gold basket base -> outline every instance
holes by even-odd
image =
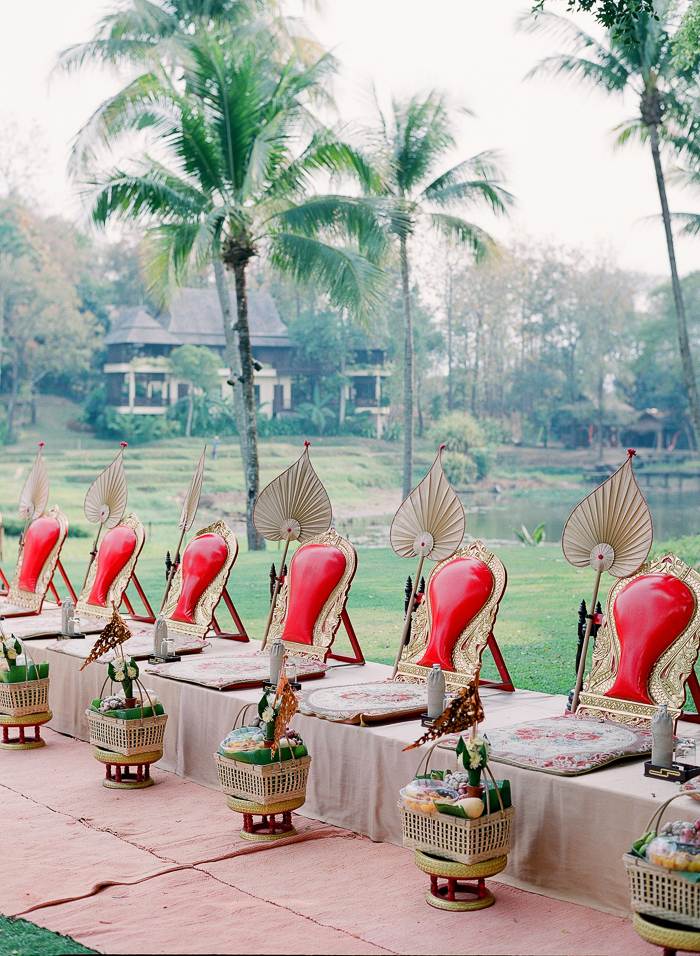
[[[163,750],[158,750],[130,756],[106,750],[95,746],[93,750],[94,757],[105,766],[105,776],[102,781],[103,786],[109,789],[122,790],[133,790],[144,789],[151,786],[156,782],[150,777],[150,764],[162,758]],[[129,767],[137,767],[137,773],[130,772]],[[116,768],[113,776],[112,767]]]
[[[0,744],[0,749],[7,750],[27,750],[40,748],[45,746],[45,742],[40,736],[39,727],[51,720],[53,715],[51,711],[46,711],[30,715],[14,716],[0,713],[0,726],[2,733]],[[27,739],[25,735],[25,731],[34,728],[34,737]],[[19,732],[16,738],[11,739],[9,733],[11,729],[15,729]]]
[[[102,781],[103,786],[110,789],[129,790],[143,789],[151,786],[155,784],[155,780],[149,777],[140,781],[128,779],[119,781],[104,778]]]
[[[306,801],[304,796],[269,805],[262,804],[228,795],[227,800],[227,806],[231,809],[244,815],[244,825],[239,835],[246,840],[256,842],[272,842],[294,836],[297,832],[292,823],[291,813],[302,805]],[[261,820],[257,823],[253,819],[253,815],[261,816]]]
[[[431,906],[448,911],[473,911],[487,908],[495,903],[495,897],[485,886],[485,878],[501,872],[507,864],[507,855],[473,864],[466,864],[442,859],[416,850],[414,856],[414,862],[422,871],[428,873],[431,879],[431,886],[426,895],[426,900]],[[462,884],[459,880],[476,880],[476,883]],[[440,886],[438,877],[448,880]]]
[[[239,834],[243,839],[254,842],[272,842],[287,838],[298,834],[296,830],[292,825],[291,829],[282,831],[278,833],[266,832],[258,832],[250,833],[242,829]]]
[[[46,742],[42,739],[25,741],[24,743],[16,742],[0,742],[0,749],[5,750],[27,750],[40,748],[44,746]]]
[[[633,927],[640,937],[653,944],[661,946],[670,951],[677,951],[696,953],[700,953],[700,931],[687,928],[683,928],[679,925],[674,927],[669,924],[659,925],[664,921],[653,921],[643,914],[635,912],[633,916]]]
[[[0,713],[0,727],[39,726],[51,720],[53,716],[52,712],[50,710],[33,714],[18,716],[13,716]]]

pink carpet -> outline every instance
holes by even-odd
[[[297,837],[273,846],[247,843],[239,838],[240,817],[227,809],[223,795],[154,768],[155,787],[139,792],[108,791],[101,786],[102,767],[93,759],[91,746],[46,730],[47,747],[37,751],[0,753],[0,811],[6,844],[17,849],[0,860],[0,910],[6,915],[24,914],[34,922],[105,953],[266,953],[279,950],[282,938],[285,953],[372,954],[599,954],[603,956],[644,956],[658,951],[636,937],[630,922],[570,903],[565,903],[491,882],[497,905],[476,913],[443,913],[424,903],[428,879],[412,864],[412,851],[370,840],[296,815]]]

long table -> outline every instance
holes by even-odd
[[[530,891],[584,905],[618,916],[629,916],[629,895],[621,856],[644,831],[655,807],[675,792],[675,785],[644,777],[641,760],[632,760],[577,777],[563,777],[492,763],[495,776],[510,779],[515,809],[514,843],[507,868],[498,880]],[[292,724],[304,737],[313,759],[303,814],[368,836],[371,840],[402,844],[398,792],[414,775],[421,755],[418,749],[406,752],[402,749],[423,734],[418,720],[367,726],[345,725],[296,714]],[[213,756],[243,705],[259,700],[260,689],[221,691],[142,673],[145,686],[156,691],[169,717],[161,767],[211,788],[219,788]],[[54,716],[49,727],[82,740],[89,738],[85,709],[98,696],[106,675],[106,665],[97,661],[80,672],[81,660],[46,648],[51,680],[50,703]],[[518,690],[511,694],[483,687],[482,697],[486,716],[482,730],[564,713],[565,697]],[[344,684],[386,680],[392,668],[377,664],[331,667],[323,683]],[[253,641],[245,647],[214,638],[203,653],[218,656],[254,652],[260,645]],[[700,806],[689,797],[672,804],[672,819],[695,819],[700,816]],[[431,766],[439,769],[454,767],[455,756],[446,750],[435,749]],[[680,723],[678,734],[691,736],[699,732],[696,725]],[[48,641],[32,641],[37,650]]]

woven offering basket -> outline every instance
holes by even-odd
[[[301,798],[305,799],[307,781],[311,760],[310,756],[294,758],[292,745],[286,740],[293,757],[289,760],[281,760],[268,764],[257,764],[228,758],[218,752],[214,754],[222,791],[229,796],[267,806]],[[240,718],[242,724],[245,713],[255,705],[247,704],[237,715],[232,726],[234,731]]]
[[[215,757],[222,790],[225,794],[266,806],[305,797],[306,787],[311,760],[309,756],[264,765],[232,760],[216,752]]]
[[[631,854],[625,854],[623,858],[628,876],[631,899],[631,908],[635,912],[676,923],[695,929],[700,929],[700,883],[691,883],[678,872],[642,859]],[[647,832],[658,828],[664,811],[672,801],[687,794],[681,791],[669,799],[654,813],[647,827]]]
[[[48,707],[50,678],[39,679],[19,682],[10,684],[6,683],[0,683],[0,714],[16,717],[48,712]]]
[[[156,750],[162,750],[164,736],[168,715],[164,714],[157,716],[127,720],[115,718],[86,709],[90,734],[89,738],[90,744],[99,748],[112,751],[125,756],[131,756]]]
[[[407,808],[401,800],[398,805],[402,815],[403,845],[437,857],[469,865],[506,855],[511,850],[511,835],[515,808],[504,809],[502,798],[491,772],[487,765],[485,769],[492,779],[501,809],[474,819],[461,818],[437,812],[430,813]],[[435,744],[424,757],[426,768]],[[417,775],[422,771],[419,765]]]

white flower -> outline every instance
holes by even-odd
[[[17,651],[12,647],[7,647],[6,652],[7,658],[14,661],[17,657]]]
[[[137,668],[133,665],[127,663],[126,669],[126,673],[128,678],[133,679],[137,677],[138,673]]]
[[[270,723],[274,721],[276,716],[274,711],[272,707],[268,705],[263,711],[262,716],[262,720],[266,723]]]
[[[0,672],[9,672],[10,668],[8,663],[4,660],[0,660]]]
[[[120,663],[114,666],[114,670],[115,680],[120,682],[125,679],[124,665]]]

